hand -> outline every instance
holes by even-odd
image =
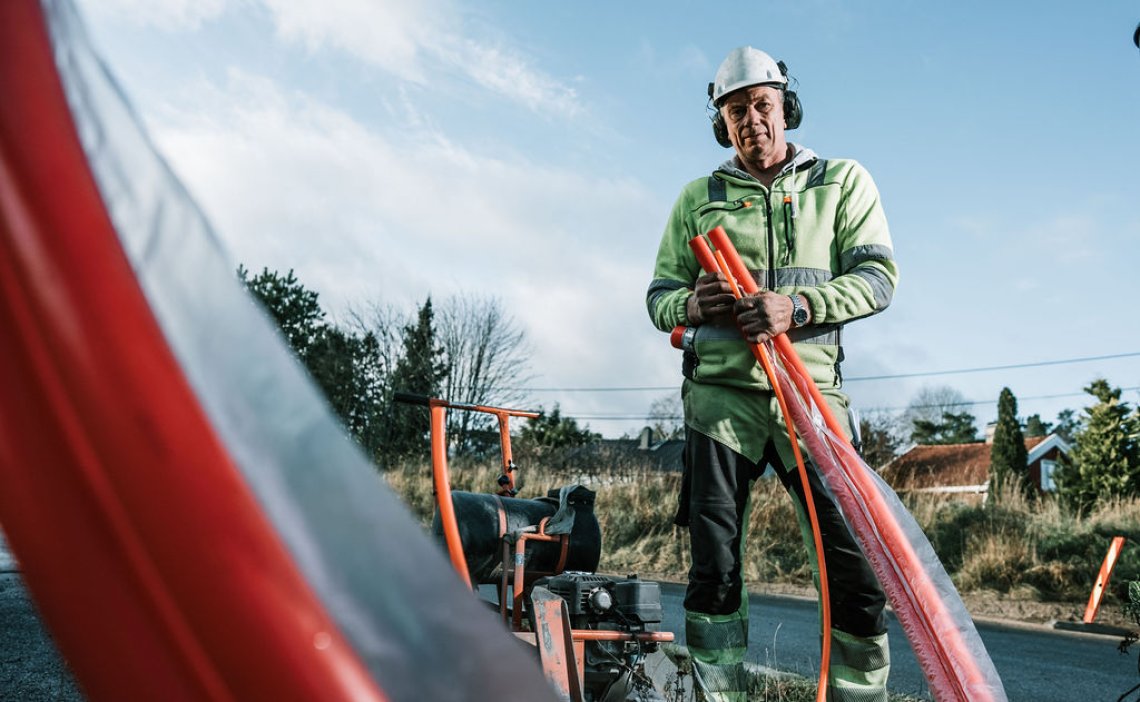
[[[763,343],[791,328],[793,307],[792,300],[787,296],[764,290],[736,301],[734,308],[738,326],[750,343]]]
[[[719,273],[701,275],[696,282],[693,295],[688,298],[686,309],[686,314],[690,325],[695,326],[718,321],[731,322],[733,306],[735,299],[730,286],[724,276]]]

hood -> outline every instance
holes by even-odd
[[[813,150],[793,142],[788,142],[793,150],[793,158],[778,172],[777,177],[787,172],[792,172],[807,167],[818,158]],[[756,182],[755,178],[740,167],[736,155],[719,165],[714,172],[721,173],[740,180]]]

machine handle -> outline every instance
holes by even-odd
[[[431,407],[431,400],[428,396],[412,393],[398,391],[393,394],[394,401],[409,404],[422,405],[420,406]]]

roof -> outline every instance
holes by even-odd
[[[916,445],[884,466],[880,472],[883,478],[894,487],[916,489],[955,485],[981,485],[988,481],[992,444],[983,441],[963,444]],[[1044,453],[1033,449],[1053,439],[1056,435],[1025,438],[1026,450],[1032,454]],[[1067,451],[1068,446],[1057,436],[1059,443],[1050,443],[1050,449],[1054,444]]]

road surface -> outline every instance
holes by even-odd
[[[977,628],[993,660],[1011,702],[1087,702],[1116,701],[1123,692],[1140,682],[1137,670],[1137,657],[1140,647],[1134,647],[1128,655],[1117,653],[1118,637],[1055,631],[1044,626],[979,622]],[[819,648],[816,602],[803,598],[752,595],[750,602],[749,660],[776,669],[794,672],[814,678],[818,675]],[[890,689],[895,692],[919,695],[929,694],[916,660],[896,620],[889,616],[891,663]],[[667,628],[675,632],[680,643],[684,642],[682,601],[684,586],[664,583],[662,593]]]

